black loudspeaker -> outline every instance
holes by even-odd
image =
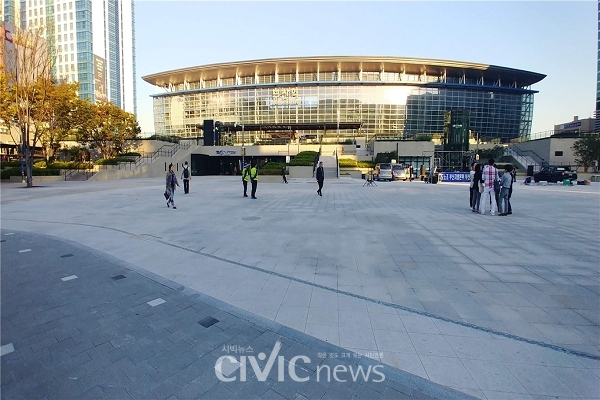
[[[532,165],[528,165],[527,168],[527,176],[530,177],[534,175],[534,166]]]
[[[213,146],[215,145],[214,141],[215,137],[214,126],[214,120],[204,120],[203,129],[203,134],[204,140],[203,142],[204,146]]]

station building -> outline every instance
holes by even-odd
[[[530,135],[535,91],[531,86],[545,78],[543,74],[493,65],[443,60],[391,57],[326,56],[322,57],[280,58],[215,64],[172,70],[144,76],[145,81],[157,87],[157,93],[153,95],[155,134],[200,139],[199,153],[211,157],[240,157],[242,147],[251,151],[250,146],[261,146],[259,153],[282,157],[280,146],[287,146],[288,156],[301,149],[304,145],[322,145],[357,144],[355,155],[366,156],[377,140],[409,140],[427,135],[443,135],[448,112],[460,112],[467,124],[468,132],[482,141],[496,140],[502,142]]]

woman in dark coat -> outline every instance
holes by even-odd
[[[473,198],[471,203],[472,205],[472,212],[479,212],[480,207],[480,203],[481,193],[479,189],[480,188],[480,184],[483,185],[482,171],[481,164],[475,164],[475,173],[473,179],[473,192],[472,190]]]

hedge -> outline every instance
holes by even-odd
[[[317,153],[318,152],[312,151],[305,151],[298,153],[291,161],[289,165],[292,166],[313,166],[314,160]]]
[[[40,168],[55,169],[88,169],[93,167],[93,163],[85,163],[73,161],[68,162],[60,161],[53,162],[46,165],[46,161],[39,161],[34,163],[34,167]]]
[[[127,153],[120,154],[119,157],[140,157],[141,155],[141,153],[137,152],[125,152]]]
[[[277,162],[270,162],[266,164],[261,168],[261,172],[263,170],[275,170],[280,171],[282,167],[286,166],[286,164],[285,163]]]
[[[337,161],[339,162],[339,166],[343,168],[357,167],[357,161],[353,159],[343,158],[341,158]]]
[[[60,170],[56,169],[33,168],[32,175],[35,176],[60,176]],[[10,176],[21,176],[21,167],[17,168],[9,168],[1,170],[1,179],[10,179]]]
[[[357,161],[352,159],[344,158],[340,158],[339,161],[339,166],[342,168],[350,168],[354,167],[363,168],[373,168],[375,165],[375,163],[371,161]]]
[[[6,162],[1,162],[0,165],[3,168],[19,167],[19,169],[21,165],[21,161],[4,161]]]

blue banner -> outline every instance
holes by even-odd
[[[470,182],[470,173],[468,172],[442,172],[440,173],[442,180],[442,182]]]

